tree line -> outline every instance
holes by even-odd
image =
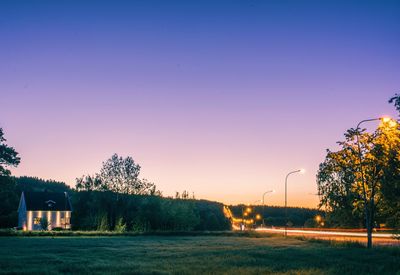
[[[236,205],[228,207],[231,209],[233,215],[237,218],[254,219],[254,225],[258,226],[262,224],[266,226],[285,226],[286,222],[285,211],[285,207],[275,206],[265,206],[265,207],[258,205]],[[318,224],[315,223],[315,217],[318,215],[324,215],[323,211],[316,209],[297,207],[287,207],[288,219],[290,226],[297,227],[318,227]],[[251,208],[251,212],[246,216],[243,215],[247,208]],[[259,219],[256,218],[259,214]]]

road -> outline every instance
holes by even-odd
[[[367,242],[367,236],[366,232],[336,231],[309,230],[299,229],[288,229],[287,234],[291,236],[303,236],[309,238],[313,238],[330,240],[341,241],[349,241],[365,243]],[[394,239],[394,235],[389,233],[373,233],[373,243],[381,245],[393,245],[400,246],[400,240]],[[284,234],[285,230],[284,228],[257,228],[254,230],[261,232],[280,233]]]

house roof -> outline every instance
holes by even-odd
[[[71,211],[72,209],[69,198],[67,193],[49,192],[23,192],[27,211]]]

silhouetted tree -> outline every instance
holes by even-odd
[[[4,137],[3,129],[1,127],[0,129],[0,176],[10,176],[11,174],[10,170],[9,170],[5,167],[10,166],[17,166],[20,162],[20,157],[18,157],[18,154],[13,147],[8,146],[5,142],[6,140]]]
[[[135,163],[132,157],[128,157],[124,158],[114,154],[111,158],[104,162],[99,173],[92,176],[88,175],[76,179],[76,189],[79,191],[111,191],[116,193],[129,194],[135,194],[142,195],[146,194],[155,195],[160,195],[162,192],[157,191],[154,183],[152,183],[145,179],[140,179],[139,177],[141,166]]]
[[[16,181],[18,194],[20,195],[22,191],[31,192],[41,192],[45,191],[50,192],[66,192],[71,193],[71,188],[63,182],[61,182],[53,180],[47,180],[36,177],[20,176],[22,177],[16,177],[15,180]]]
[[[11,173],[6,167],[12,166],[16,166],[20,163],[20,159],[18,156],[18,154],[13,147],[8,146],[4,137],[3,129],[0,127],[0,227],[10,227],[16,224],[17,215],[16,211],[18,206],[18,196],[16,193],[16,187],[15,180],[10,177]]]
[[[115,153],[111,158],[104,162],[99,175],[102,181],[108,186],[108,190],[118,193],[133,194],[139,194],[143,192],[143,187],[139,177],[141,166],[135,163],[132,157],[128,157],[124,158],[120,157]]]
[[[76,186],[75,186],[78,191],[104,191],[108,190],[108,186],[105,184],[103,184],[103,182],[98,174],[97,174],[93,176],[87,175],[76,179]]]
[[[16,184],[14,178],[7,176],[0,176],[0,228],[7,228],[11,227],[16,226],[17,222],[17,212],[19,196],[16,188]]]
[[[400,112],[400,94],[398,94],[396,92],[395,96],[391,97],[393,98],[390,98],[388,102],[391,104],[394,104],[395,107],[398,112]]]

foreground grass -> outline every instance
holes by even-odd
[[[268,273],[283,274],[400,274],[400,248],[377,248],[370,250],[356,246],[329,245],[325,242],[313,242],[292,238],[285,238],[273,236],[258,238],[226,236],[138,236],[136,237],[38,237],[33,238],[5,237],[0,238],[0,273],[19,273],[42,274],[75,273],[154,274],[186,274],[190,273],[199,274],[264,274]]]

